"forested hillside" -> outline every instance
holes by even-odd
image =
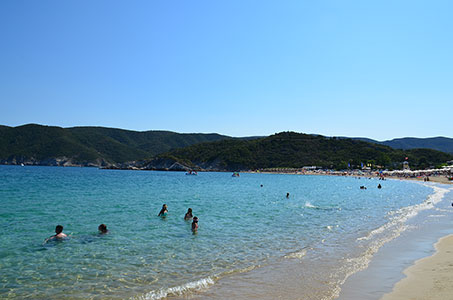
[[[350,139],[331,138],[290,132],[283,132],[265,138],[250,140],[225,140],[200,144],[178,149],[159,155],[159,159],[169,159],[195,168],[227,170],[242,170],[272,168],[280,167],[299,168],[306,166],[317,166],[336,169],[357,168],[369,164],[375,167],[379,166],[385,168],[396,169],[401,168],[402,162],[407,159],[412,168],[426,168],[440,165],[453,158],[453,155],[434,150],[426,149],[398,150],[387,146]],[[152,167],[152,163],[148,167]]]
[[[53,165],[98,165],[107,166],[113,164],[149,158],[155,155],[175,148],[188,146],[193,144],[231,138],[217,134],[183,134],[166,131],[149,131],[141,132],[101,127],[80,127],[66,128],[30,124],[22,126],[14,127],[0,126],[0,163],[18,164],[23,163],[30,164]]]

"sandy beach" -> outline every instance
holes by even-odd
[[[375,256],[367,269],[350,277],[343,286],[339,300],[363,299],[370,300],[404,300],[439,299],[453,299],[453,287],[451,283],[453,278],[453,237],[451,229],[451,204],[453,200],[451,196],[451,182],[445,176],[430,176],[430,182],[443,183],[437,187],[449,190],[444,198],[444,204],[439,207],[438,212],[426,219],[425,224],[409,222],[408,226],[412,229],[403,233],[401,237],[386,244]],[[390,180],[416,180],[423,181],[423,178],[408,178],[393,176],[385,176]],[[427,217],[422,217],[423,211],[420,215],[422,219]]]
[[[453,299],[453,256],[453,234],[440,239],[435,245],[436,253],[432,256],[418,260],[415,264],[404,271],[404,273],[407,277],[398,282],[391,293],[384,295],[380,300],[405,300],[410,299],[419,300],[426,299],[437,300]]]
[[[421,181],[428,181],[445,184],[453,184],[453,180],[448,180],[451,175],[451,171],[439,169],[440,170],[416,170],[405,173],[401,171],[394,171],[388,172],[386,171],[382,174],[377,171],[365,170],[349,170],[345,171],[323,170],[309,170],[290,168],[274,168],[276,169],[271,169],[255,171],[249,171],[244,173],[255,173],[278,174],[308,175],[335,176],[350,176],[358,178],[375,178],[379,179],[383,175],[384,180],[385,179],[414,180]]]
[[[447,177],[443,176],[429,176],[429,181],[438,183],[447,184],[453,184],[453,181],[449,180],[448,179]],[[409,177],[405,178],[405,177],[392,176],[388,176],[385,178],[394,179],[407,180],[411,180],[424,181],[424,178],[422,177]]]

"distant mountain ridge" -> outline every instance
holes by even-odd
[[[408,152],[412,158],[411,164],[421,166],[441,163],[441,159],[449,157],[427,149],[440,149],[445,152],[453,153],[453,139],[440,137],[427,139],[407,138],[381,142],[364,138],[346,138],[328,137],[290,132],[276,134],[266,137],[248,137],[238,138],[212,133],[208,134],[188,133],[183,134],[169,131],[135,131],[102,127],[76,127],[66,128],[33,124],[14,127],[0,126],[0,164],[15,164],[65,166],[90,166],[115,168],[187,169],[189,165],[207,169],[229,170],[246,168],[289,167],[311,164],[340,167],[350,164],[357,166],[360,162],[373,161],[378,164],[392,166],[401,159],[402,151],[391,151],[397,148],[408,150],[416,147],[425,149],[415,149]]]
[[[421,138],[407,137],[405,138],[396,138],[391,140],[383,141],[377,141],[372,139],[366,138],[353,138],[353,139],[385,145],[389,146],[395,149],[404,149],[402,150],[422,148],[427,149],[432,149],[440,151],[447,153],[453,154],[453,138],[441,137]]]
[[[53,126],[46,126],[34,124],[28,124],[22,126],[14,127],[0,126],[0,163],[7,164],[68,165],[97,166],[109,166],[121,163],[149,158],[166,151],[199,143],[227,139],[231,139],[231,137],[213,133],[209,134],[184,134],[167,131],[146,131],[142,132],[102,127],[80,127],[64,128]]]

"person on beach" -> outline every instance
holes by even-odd
[[[61,225],[57,225],[55,229],[55,232],[56,234],[46,239],[45,242],[52,240],[61,240],[67,237],[67,235],[62,232],[63,230],[63,226]]]
[[[99,233],[102,234],[107,234],[108,232],[107,226],[104,224],[100,224],[98,227]]]
[[[192,218],[193,217],[192,213],[192,209],[190,208],[188,208],[188,210],[184,217],[185,220],[188,220]]]
[[[158,215],[158,216],[162,216],[165,217],[167,215],[168,211],[167,205],[165,204],[163,204],[162,208]]]
[[[198,227],[198,219],[195,215],[195,217],[193,217],[192,227],[192,231],[195,232],[197,231]]]

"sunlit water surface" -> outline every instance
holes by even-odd
[[[120,171],[89,168],[35,167],[0,166],[0,299],[157,299],[174,295],[188,295],[214,285],[219,279],[284,260],[310,258],[311,266],[306,278],[320,278],[321,274],[331,281],[322,288],[334,290],[344,277],[360,267],[378,247],[404,230],[404,221],[432,201],[433,189],[414,182],[386,181],[340,177],[259,174],[242,174],[236,179],[229,173],[200,173],[196,177],[175,172]],[[52,234],[57,224],[61,224],[69,238],[61,242],[42,243]],[[182,219],[189,206],[199,218],[198,234],[192,234],[191,223]],[[111,233],[102,236],[97,233],[97,226],[106,223]],[[163,203],[168,204],[169,212],[165,218],[156,217]],[[358,188],[362,185],[368,186],[366,191]],[[379,182],[384,188],[377,189]]]

